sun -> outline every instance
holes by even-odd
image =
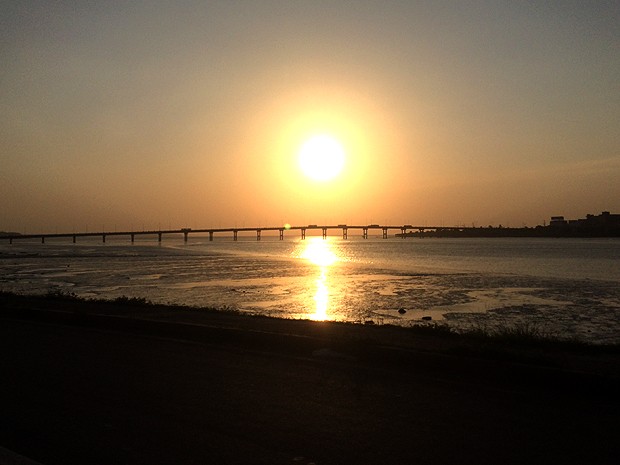
[[[343,148],[339,141],[328,135],[323,134],[314,136],[307,140],[301,147],[299,153],[299,165],[303,174],[315,181],[328,181],[333,179],[339,175],[344,168],[345,160],[345,153]]]

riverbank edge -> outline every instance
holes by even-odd
[[[407,364],[413,359],[438,366],[458,364],[458,360],[478,360],[511,368],[525,366],[550,372],[567,373],[606,378],[620,384],[620,345],[597,346],[574,342],[534,339],[527,337],[500,338],[478,334],[455,334],[442,327],[431,326],[407,328],[385,325],[365,325],[348,323],[284,319],[247,315],[232,311],[171,305],[152,304],[140,299],[118,299],[114,301],[81,299],[72,296],[28,295],[0,292],[0,317],[119,331],[128,331],[138,334],[174,338],[209,344],[227,345],[269,352],[278,352],[306,356],[319,355],[344,361],[361,359],[383,364]]]

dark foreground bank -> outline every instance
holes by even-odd
[[[185,309],[68,300],[0,295],[0,446],[45,464],[100,463],[379,464],[520,463],[619,463],[618,353],[614,350],[551,345],[526,348],[401,329],[276,320]]]

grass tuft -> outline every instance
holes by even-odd
[[[48,290],[44,297],[56,300],[83,300],[74,293],[61,288],[56,287]]]
[[[124,295],[108,301],[117,304],[137,306],[150,306],[155,305],[151,301],[143,297],[129,297]]]

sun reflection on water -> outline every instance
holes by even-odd
[[[333,265],[338,259],[338,258],[330,246],[330,241],[319,238],[310,238],[306,244],[304,249],[300,257],[306,259],[310,262],[323,268]]]
[[[329,241],[321,238],[311,238],[304,244],[304,248],[299,257],[307,260],[319,268],[319,277],[315,280],[316,290],[314,295],[315,307],[315,312],[308,317],[313,320],[322,321],[333,319],[329,314],[329,308],[330,294],[328,274],[329,267],[333,265],[338,261],[338,257]]]
[[[324,270],[321,270],[320,277],[316,281],[317,288],[316,293],[314,297],[316,304],[316,309],[315,314],[311,315],[311,319],[319,321],[329,320],[328,314],[329,300],[329,289],[327,283],[327,279]]]

